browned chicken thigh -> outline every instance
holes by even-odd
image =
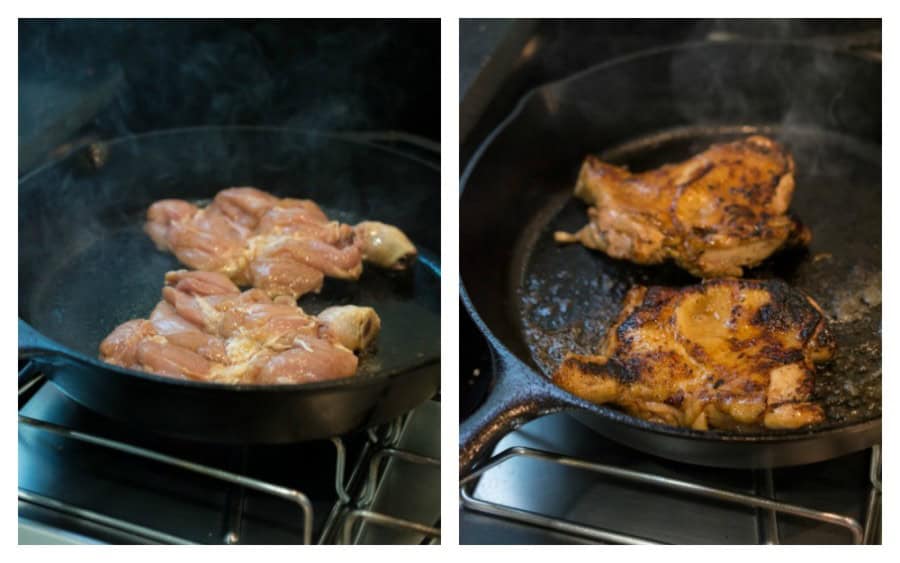
[[[703,278],[741,276],[745,267],[754,267],[783,246],[808,244],[811,233],[787,213],[794,189],[794,163],[790,154],[776,142],[763,136],[752,136],[735,142],[715,145],[682,163],[666,165],[647,172],[633,173],[590,156],[584,162],[575,187],[575,195],[590,205],[588,212],[590,223],[575,234],[556,232],[555,239],[561,243],[577,242],[615,257],[642,264],[656,264],[671,259],[690,273]]]
[[[380,320],[374,310],[368,307],[342,306],[328,308],[317,317],[308,316],[296,304],[275,302],[262,290],[253,289],[243,292],[224,274],[198,271],[177,271],[167,273],[163,297],[148,319],[135,319],[119,325],[100,345],[100,358],[106,362],[130,368],[179,378],[230,383],[303,383],[351,376],[357,371],[358,357],[354,354],[369,347],[380,331]]]
[[[608,330],[596,356],[568,355],[552,378],[556,385],[593,403],[617,405],[636,417],[666,424],[704,430],[710,428],[739,429],[791,429],[823,422],[823,409],[812,400],[815,365],[832,357],[835,345],[822,312],[813,299],[777,280],[760,281],[723,279],[683,288],[637,286],[628,292],[621,312]]]
[[[223,273],[240,286],[252,286],[263,290],[272,298],[284,296],[293,299],[321,288],[324,278],[357,279],[362,271],[363,260],[388,269],[404,269],[416,258],[416,248],[398,228],[374,221],[363,221],[355,227],[330,220],[313,201],[288,198],[281,199],[254,188],[229,188],[218,193],[211,204],[202,209],[184,200],[162,200],[152,205],[148,211],[145,230],[159,249],[173,252],[180,261],[193,269]]]

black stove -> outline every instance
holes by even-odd
[[[279,446],[223,446],[182,441],[145,433],[92,413],[66,397],[56,386],[39,376],[20,386],[18,455],[19,487],[19,543],[194,543],[205,544],[418,543],[439,541],[439,435],[440,403],[431,401],[384,427],[328,440]]]
[[[775,470],[724,470],[683,464],[651,456],[604,439],[564,413],[540,418],[507,435],[471,478],[460,484],[460,543],[467,544],[673,543],[680,544],[832,544],[881,542],[881,447],[816,464]],[[804,20],[606,20],[600,21],[460,20],[460,166],[462,171],[483,139],[510,113],[519,99],[531,89],[606,60],[632,52],[687,41],[722,40],[739,37],[802,40],[880,54],[880,20],[826,21]],[[461,306],[460,416],[462,420],[479,406],[491,383],[492,357],[484,339]]]

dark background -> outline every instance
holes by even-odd
[[[488,133],[498,125],[529,90],[546,83],[562,79],[596,64],[638,51],[686,42],[743,39],[810,42],[841,49],[881,53],[881,20],[877,19],[622,19],[596,20],[536,20],[460,19],[460,166],[464,167],[472,153]]]
[[[440,27],[439,20],[19,20],[19,125],[20,173],[24,173],[75,142],[178,127],[204,125],[267,125],[326,130],[404,131],[438,141],[440,134]]]

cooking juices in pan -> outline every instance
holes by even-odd
[[[36,288],[32,314],[38,319],[58,318],[58,323],[49,323],[41,327],[43,333],[88,356],[96,356],[99,344],[115,326],[130,319],[147,317],[159,300],[164,272],[184,268],[173,255],[157,250],[143,231],[143,213],[137,213],[130,222],[118,229],[111,237],[95,241],[49,276]],[[360,280],[327,279],[320,293],[303,295],[298,303],[307,314],[315,315],[331,305],[354,305],[374,307],[382,322],[382,327],[373,349],[361,355],[356,376],[376,374],[384,370],[402,369],[410,362],[410,354],[390,352],[411,351],[420,358],[439,356],[439,314],[423,301],[422,293],[438,295],[440,283],[434,272],[436,259],[428,250],[420,248],[421,260],[406,272],[391,272],[375,267],[365,268]],[[84,272],[109,272],[93,281],[96,293],[86,294],[82,285],[72,281],[83,280]],[[344,218],[349,214],[325,209],[330,216]],[[85,318],[94,318],[97,322],[83,323]]]
[[[826,426],[873,419],[881,415],[881,347],[880,148],[864,145],[855,139],[819,130],[757,127],[699,128],[677,129],[637,140],[605,151],[600,159],[639,171],[686,159],[713,144],[756,133],[766,134],[785,144],[796,160],[796,188],[790,209],[812,230],[813,238],[808,248],[781,251],[744,275],[745,279],[778,277],[813,296],[827,314],[838,345],[834,360],[817,367],[814,399],[826,408]],[[556,230],[575,231],[585,223],[585,204],[573,198],[569,189],[527,225],[512,255],[522,260],[512,266],[513,284],[518,287],[514,313],[534,364],[546,375],[552,374],[568,352],[593,353],[618,312],[625,294],[632,285],[684,286],[698,281],[672,264],[657,266],[637,266],[576,245],[560,246],[552,240]]]

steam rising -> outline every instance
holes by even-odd
[[[678,108],[688,121],[708,121],[711,116],[727,116],[732,120],[757,119],[768,110],[769,125],[827,125],[821,118],[824,113],[832,122],[832,126],[843,127],[843,122],[856,116],[840,115],[836,111],[853,108],[841,106],[842,99],[854,85],[854,69],[847,64],[852,52],[864,52],[873,42],[871,34],[851,35],[837,39],[821,32],[814,34],[808,22],[780,20],[754,23],[746,21],[744,31],[722,31],[716,22],[702,22],[696,26],[695,39],[726,44],[751,40],[757,42],[758,48],[748,49],[737,66],[733,55],[724,46],[722,50],[684,51],[673,59],[670,75],[675,90],[702,93]],[[769,47],[790,42],[803,45],[806,51],[795,54],[781,52]],[[877,101],[877,93],[873,93],[873,101]]]

